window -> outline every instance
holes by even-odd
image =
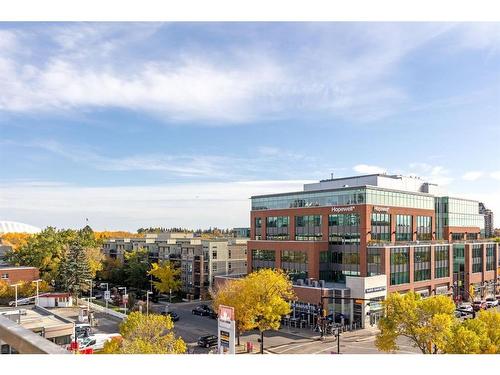
[[[289,216],[276,216],[272,217],[266,217],[266,239],[271,240],[289,240],[289,230],[288,232],[289,224]]]
[[[333,280],[336,282],[345,282],[345,276],[360,276],[360,253],[358,244],[347,244],[341,246],[335,245],[331,245],[332,250],[332,254]]]
[[[359,228],[360,220],[360,215],[355,213],[353,214],[339,214],[329,215],[328,219],[329,231],[329,242],[332,244],[339,244],[360,243],[360,232]]]
[[[379,213],[373,212],[371,218],[371,239],[375,241],[391,241],[391,236],[390,232],[391,228],[391,221],[390,214],[384,213]]]
[[[307,253],[300,251],[290,251],[286,250],[281,252],[281,268],[287,272],[292,280],[300,279],[304,279],[308,277],[307,267],[308,261]]]
[[[8,279],[9,278],[9,274],[7,273],[3,273],[1,277],[1,279]]]
[[[409,283],[409,247],[400,247],[398,248],[391,248],[390,251],[390,285],[396,285]]]
[[[297,241],[314,241],[322,239],[321,222],[321,215],[310,215],[308,216],[296,216],[295,219],[296,220],[295,227],[295,236]]]
[[[417,216],[417,226],[416,230],[417,234],[417,240],[432,240],[432,217],[426,216]]]
[[[396,215],[396,241],[411,241],[412,239],[412,216],[410,215]]]
[[[472,252],[472,272],[475,273],[482,272],[482,266],[483,268],[482,261],[482,246],[480,245],[473,245]]]
[[[275,252],[272,250],[252,250],[252,266],[254,270],[262,268],[275,268]]]
[[[449,246],[436,246],[434,250],[435,252],[435,278],[449,277]]]
[[[255,239],[257,240],[261,240],[262,238],[262,218],[258,217],[256,217],[255,220]]]
[[[487,244],[486,247],[486,271],[491,271],[495,269],[495,254],[496,246],[493,244]]]
[[[429,245],[424,247],[414,247],[414,281],[416,282],[426,280],[430,280],[431,276],[431,270],[430,266],[431,258],[431,248]]]
[[[368,248],[367,253],[367,268],[368,276],[382,275],[382,253],[383,249],[379,248]]]
[[[212,250],[212,257],[213,259],[217,259],[217,250]]]
[[[217,263],[213,263],[212,266],[212,271],[215,271],[213,272],[217,271]]]

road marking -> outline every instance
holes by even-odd
[[[278,352],[277,353],[277,354],[281,354],[290,350],[297,349],[301,347],[303,347],[307,345],[318,343],[318,341],[314,341],[310,342],[294,346],[291,347],[282,351]],[[293,344],[288,344],[291,345],[295,345]]]

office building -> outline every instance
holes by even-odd
[[[494,219],[493,212],[489,209],[487,209],[485,205],[483,203],[479,203],[479,210],[480,214],[484,215],[484,237],[486,238],[490,238],[494,237],[495,233],[494,232]]]
[[[484,229],[484,216],[479,213],[479,202],[450,196],[441,187],[414,177],[380,174],[323,180],[304,186],[304,191],[256,196],[251,197],[251,238],[248,244],[248,272],[261,268],[280,268],[286,270],[294,281],[297,294],[304,303],[320,305],[320,295],[338,297],[329,303],[330,312],[347,314],[360,325],[364,326],[369,316],[372,324],[382,312],[380,302],[388,292],[414,291],[425,297],[434,294],[450,294],[457,298],[468,299],[470,285],[481,295],[494,293],[500,265],[498,244],[482,240]],[[366,301],[348,307],[340,297],[373,300],[368,307]]]

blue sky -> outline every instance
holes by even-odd
[[[87,217],[95,229],[136,229],[142,226],[228,227],[249,225],[249,196],[301,189],[302,183],[327,178],[332,171],[337,177],[382,171],[415,175],[446,186],[450,194],[482,200],[500,215],[500,112],[500,24],[482,23],[30,23],[0,23],[0,219],[19,221],[38,226],[80,227]]]

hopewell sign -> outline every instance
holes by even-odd
[[[218,352],[221,354],[235,354],[235,329],[234,308],[229,306],[220,305],[218,311]]]

